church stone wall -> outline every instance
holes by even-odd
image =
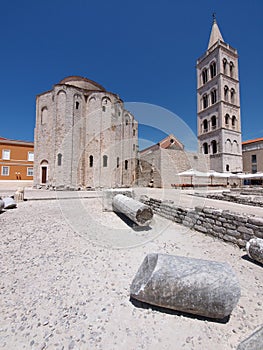
[[[123,186],[131,186],[135,179],[135,160],[137,152],[138,125],[131,114],[124,109],[122,101],[114,94],[101,90],[95,89],[91,91],[75,86],[77,79],[61,84],[56,84],[52,91],[38,96],[37,101],[35,136],[35,177],[34,182],[35,186],[45,185],[60,188],[110,187]],[[43,173],[43,166],[48,169],[45,180]],[[84,82],[80,80],[81,85],[85,86]],[[43,110],[45,121],[43,123]]]

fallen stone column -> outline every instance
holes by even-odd
[[[16,208],[17,205],[15,201],[12,197],[5,197],[7,198],[3,198],[4,205],[4,209],[11,209]]]
[[[260,328],[260,329],[255,332],[241,343],[239,345],[237,349],[238,350],[262,350],[263,346],[263,327]]]
[[[130,293],[132,298],[154,305],[211,318],[221,319],[231,314],[239,299],[240,295],[240,287],[236,275],[228,264],[214,261],[210,261],[177,256],[153,253],[146,256],[131,284]]]
[[[246,250],[249,257],[254,260],[263,264],[263,239],[257,238],[253,238],[249,240],[246,245]]]
[[[113,199],[112,203],[114,211],[123,213],[124,214],[130,219],[140,226],[148,226],[151,222],[153,215],[152,209],[148,206],[138,201],[128,197],[121,194],[117,194]]]
[[[3,210],[5,205],[3,200],[0,198],[0,211],[2,211]]]

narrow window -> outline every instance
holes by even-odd
[[[224,98],[226,102],[228,102],[229,90],[228,86],[225,85],[224,88]]]
[[[1,173],[2,176],[9,176],[9,166],[2,166]]]
[[[127,118],[125,122],[126,126],[129,124],[129,120]]]
[[[92,169],[93,165],[93,155],[90,155],[89,158],[89,167],[91,167]]]
[[[60,152],[57,157],[57,165],[60,166],[62,165],[62,155]]]
[[[77,100],[75,104],[76,109],[79,109],[79,102]]]
[[[216,116],[214,114],[211,118],[212,129],[216,129],[216,124],[217,124],[216,120]]]
[[[119,157],[117,157],[117,168],[119,168]]]
[[[103,167],[107,167],[108,159],[107,155],[104,155],[103,158]]]
[[[225,117],[225,123],[226,127],[229,127],[229,118],[230,118],[229,114],[226,114]]]
[[[226,58],[224,58],[223,61],[223,73],[226,74],[227,62]]]
[[[252,156],[251,154],[251,162],[253,163],[257,163],[257,155],[253,154]]]
[[[231,103],[235,103],[235,91],[232,87],[231,92]]]
[[[11,151],[6,149],[2,150],[2,159],[5,160],[10,160],[10,155]]]
[[[215,89],[211,91],[211,103],[214,104],[216,103],[217,99],[217,92]]]
[[[226,164],[226,171],[229,171],[229,164]]]
[[[216,75],[216,62],[212,62],[210,65],[210,72],[211,78],[215,77]]]
[[[203,145],[203,152],[204,154],[208,154],[208,145],[209,144],[205,143]]]
[[[135,144],[133,144],[133,151],[135,151],[136,147],[135,148]]]
[[[102,111],[105,112],[106,111],[106,107],[104,106],[102,106]]]
[[[208,107],[208,96],[206,93],[203,97],[203,107],[204,109]]]
[[[137,130],[133,129],[133,136],[136,136],[136,131]]]
[[[202,79],[204,85],[207,81],[208,79],[207,69],[205,68],[202,72]]]
[[[217,153],[217,144],[216,140],[213,140],[211,143],[212,149],[212,153],[215,154]]]
[[[252,164],[252,168],[251,169],[252,171],[250,172],[254,173],[252,174],[257,173],[257,164]]]
[[[232,61],[231,61],[229,66],[230,68],[230,75],[233,79],[234,75],[234,65]]]
[[[125,170],[129,169],[128,168],[128,160],[125,160]]]
[[[28,161],[34,161],[34,152],[29,151],[28,154]]]
[[[234,130],[235,128],[237,123],[237,119],[236,116],[233,115],[232,118],[232,126]]]
[[[208,122],[206,118],[203,122],[203,126],[204,132],[207,132],[208,130]]]

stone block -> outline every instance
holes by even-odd
[[[240,294],[240,287],[236,275],[228,264],[219,262],[162,254],[153,253],[146,256],[131,284],[130,293],[132,298],[151,304],[175,310],[194,314],[211,318],[221,319],[230,315],[239,300]]]
[[[114,196],[112,204],[114,211],[122,213],[127,216],[127,217],[138,225],[141,226],[147,226],[150,224],[153,217],[153,213],[151,208],[140,202],[131,198],[121,194],[118,194]]]
[[[113,211],[112,201],[113,201],[114,196],[116,196],[118,194],[122,194],[128,196],[126,197],[134,198],[134,193],[133,189],[125,188],[117,188],[115,189],[107,189],[103,190],[102,200],[103,208],[104,211],[109,211],[109,212]]]
[[[240,343],[237,349],[238,350],[262,350],[263,346],[263,327],[262,327],[256,331],[250,335],[250,336]]]
[[[251,259],[255,260],[260,263],[263,264],[263,239],[259,238],[253,238],[249,240],[246,245],[246,249],[247,253]]]
[[[254,232],[253,231],[251,228],[248,228],[244,226],[240,226],[236,229],[241,233],[249,235],[253,235]]]
[[[12,209],[17,207],[17,205],[15,201],[12,197],[5,197],[7,198],[3,198],[4,205],[4,209]]]
[[[248,223],[250,223],[254,225],[261,226],[263,226],[263,218],[259,217],[254,217],[252,216],[248,218]]]

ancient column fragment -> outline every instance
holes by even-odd
[[[228,264],[219,262],[162,254],[153,253],[146,256],[131,284],[130,293],[131,297],[144,302],[158,306],[207,317],[212,318],[221,319],[231,314],[239,299],[240,295],[240,287],[236,275]]]
[[[14,199],[10,197],[5,197],[7,198],[3,198],[4,205],[4,209],[11,209],[16,208],[17,205]]]
[[[238,350],[262,350],[263,346],[263,327],[262,327],[256,331],[241,343],[239,345],[237,349]]]
[[[253,238],[249,240],[246,245],[246,249],[247,253],[251,259],[252,259],[263,264],[263,239],[259,238]]]
[[[113,199],[113,203],[112,201],[114,211],[123,213],[124,214],[130,219],[140,226],[148,226],[151,222],[153,215],[152,209],[148,206],[138,201],[128,197],[121,194],[117,194]]]

